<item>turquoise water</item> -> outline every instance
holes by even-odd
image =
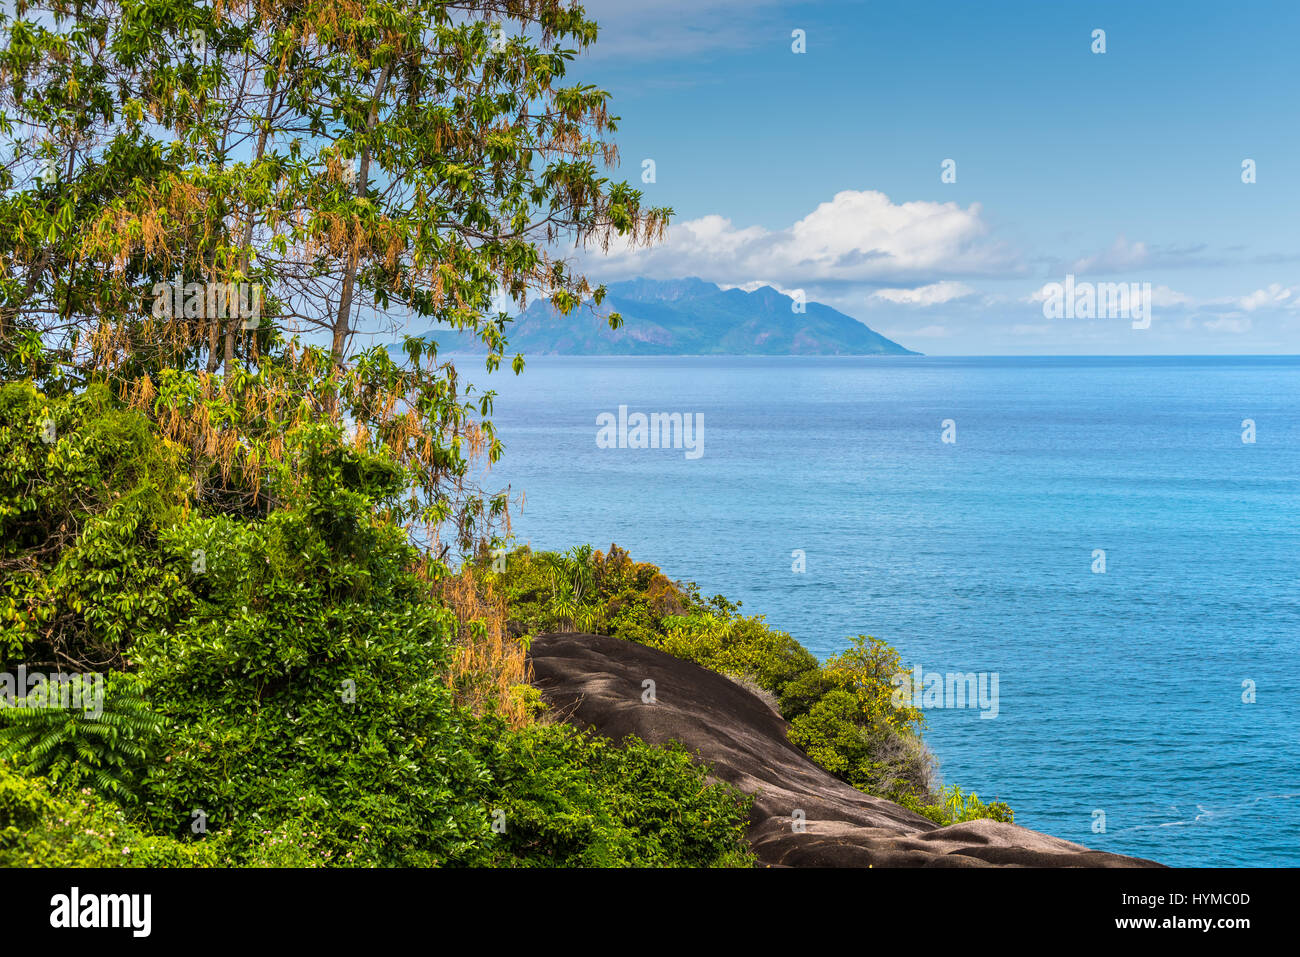
[[[998,716],[986,720],[977,708],[930,708],[927,735],[945,781],[1013,805],[1018,823],[1103,849],[1181,865],[1300,865],[1300,357],[1259,358],[533,358],[522,376],[484,375],[474,360],[461,359],[463,371],[499,390],[495,417],[507,449],[490,482],[527,493],[514,523],[517,539],[542,549],[617,542],[636,558],[735,599],[825,658],[858,632],[884,638],[924,671],[998,674]],[[622,405],[634,411],[703,413],[704,454],[691,460],[682,449],[598,448],[596,419]],[[1242,420],[1255,420],[1257,442],[1242,443]],[[940,441],[945,418],[956,423],[956,443]],[[795,549],[805,552],[806,572],[792,572]],[[1096,548],[1105,551],[1105,573],[1094,572]],[[1254,682],[1256,701],[1242,702],[1246,681]]]

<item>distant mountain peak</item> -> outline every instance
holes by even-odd
[[[694,296],[715,294],[720,288],[715,284],[696,277],[684,277],[679,279],[661,280],[637,278],[607,284],[607,291],[612,294],[617,294],[632,299],[656,299],[670,301]]]
[[[586,302],[567,317],[560,316],[546,300],[536,300],[508,327],[509,349],[527,354],[605,355],[920,355],[870,329],[863,323],[824,304],[809,301],[803,313],[794,311],[792,298],[767,284],[748,291],[737,287],[724,289],[697,276],[668,279],[637,278],[606,284],[606,296],[599,309]],[[466,333],[436,328],[423,337],[437,341],[441,352],[482,353],[484,345]],[[621,314],[624,324],[618,331],[609,329],[607,319],[611,311]]]

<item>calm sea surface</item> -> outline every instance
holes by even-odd
[[[998,674],[997,718],[981,719],[978,708],[929,709],[927,735],[945,781],[1013,805],[1018,823],[1101,849],[1182,865],[1300,865],[1300,358],[544,358],[531,358],[523,376],[483,373],[480,360],[460,359],[463,372],[498,391],[495,418],[507,451],[489,481],[527,494],[515,522],[516,537],[538,549],[615,543],[710,594],[725,593],[825,658],[859,633],[882,637],[926,671]],[[703,413],[703,455],[690,460],[684,450],[598,448],[597,417],[622,405],[632,412]],[[1255,422],[1256,442],[1242,442],[1245,419]],[[806,572],[792,572],[794,550],[804,551]],[[947,419],[955,423],[956,443],[940,440]]]

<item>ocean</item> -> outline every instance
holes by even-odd
[[[926,736],[945,782],[1012,804],[1019,824],[1096,848],[1182,866],[1300,866],[1300,357],[1011,358],[819,357],[530,358],[523,376],[484,373],[480,359],[460,358],[461,373],[498,393],[494,415],[506,452],[486,482],[526,496],[513,515],[516,541],[547,549],[615,543],[676,578],[734,599],[825,658],[858,633],[884,638],[923,673],[997,676],[997,707],[929,707]],[[634,413],[678,413],[703,426],[698,448],[636,448],[598,438],[598,421],[620,420],[635,422]]]

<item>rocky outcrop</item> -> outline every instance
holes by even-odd
[[[892,802],[861,793],[820,768],[787,740],[786,722],[758,697],[724,676],[650,648],[610,637],[576,633],[538,635],[530,648],[536,686],[564,719],[616,740],[632,734],[654,744],[677,740],[711,767],[713,775],[756,797],[748,837],[760,861],[773,866],[906,866],[1159,867],[1154,862],[1102,852],[1014,825],[985,820],[942,827]],[[653,682],[654,703],[644,703],[648,680]],[[802,833],[793,824],[804,821]]]

